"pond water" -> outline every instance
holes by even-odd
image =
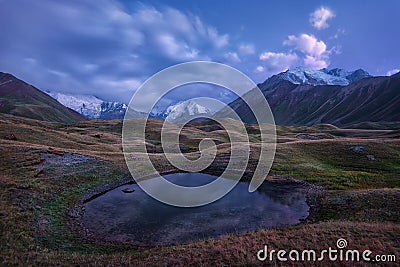
[[[109,241],[130,242],[140,245],[160,245],[184,243],[231,233],[240,233],[257,230],[257,229],[296,224],[308,216],[309,207],[306,203],[306,187],[297,183],[289,182],[282,182],[276,183],[264,182],[258,190],[252,193],[248,193],[248,183],[240,182],[232,191],[222,198],[208,205],[192,208],[181,208],[164,204],[150,197],[135,184],[118,187],[86,203],[83,218],[84,225],[98,238]],[[203,185],[212,181],[218,177],[199,173],[177,173],[163,176],[168,180],[174,183],[185,186],[196,186]],[[127,189],[134,189],[134,192],[128,193]]]

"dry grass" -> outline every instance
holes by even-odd
[[[284,249],[288,251],[295,249],[300,251],[304,249],[314,249],[318,251],[331,247],[336,249],[336,240],[344,237],[348,243],[348,249],[357,249],[361,251],[368,249],[374,251],[372,255],[385,254],[392,254],[399,255],[400,251],[398,238],[399,226],[395,224],[381,224],[342,222],[327,222],[277,229],[261,230],[257,232],[240,235],[232,235],[216,239],[212,239],[187,245],[169,246],[138,250],[127,248],[120,248],[119,251],[85,253],[81,252],[56,251],[39,248],[35,251],[29,251],[25,254],[8,254],[7,262],[28,263],[34,265],[42,265],[47,262],[56,265],[114,266],[217,266],[260,265],[255,254],[266,245],[271,249]],[[346,266],[364,266],[365,262],[358,263],[342,261],[339,265]],[[315,266],[326,266],[332,264],[329,260],[315,263]],[[286,266],[287,264],[281,264],[276,260],[271,262],[268,261],[264,264],[281,265]],[[297,262],[297,266],[310,266],[311,262]],[[391,265],[385,262],[385,266]]]
[[[82,233],[76,230],[73,218],[68,215],[70,210],[84,193],[97,186],[124,178],[128,175],[121,149],[121,121],[87,121],[69,125],[36,121],[7,115],[0,115],[0,179],[1,183],[0,242],[0,265],[110,265],[114,266],[175,265],[180,266],[195,265],[200,266],[259,265],[255,254],[265,244],[275,249],[308,248],[322,249],[334,245],[339,237],[347,239],[350,248],[369,249],[378,254],[400,254],[399,198],[400,166],[400,142],[395,131],[369,131],[343,130],[327,125],[312,127],[278,127],[279,143],[272,172],[293,177],[322,185],[329,191],[321,201],[320,222],[234,235],[183,245],[154,248],[140,248],[94,244],[82,238]],[[196,123],[185,128],[182,139],[192,157],[196,155],[198,140],[204,137],[212,138],[218,144],[219,158],[213,164],[219,167],[229,155],[230,145],[226,136],[216,124]],[[153,120],[145,142],[155,148],[152,160],[161,169],[171,168],[159,148],[159,133],[160,121]],[[50,165],[42,159],[48,156],[63,159],[76,155],[85,155],[85,161],[66,165]],[[252,162],[257,160],[257,128],[248,126],[252,142]],[[322,140],[299,140],[297,136],[304,133],[324,136]],[[65,152],[64,156],[52,155],[49,147]],[[12,132],[18,140],[7,140],[2,137]],[[365,149],[360,154],[353,151],[353,146],[361,146]],[[375,160],[369,160],[367,155],[374,155]],[[325,266],[330,262],[321,262],[319,266]],[[343,265],[354,266],[345,261]],[[141,155],[135,155],[139,162]]]

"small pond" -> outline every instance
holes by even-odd
[[[150,197],[135,184],[120,186],[86,203],[84,207],[83,223],[96,237],[107,241],[130,242],[140,245],[160,245],[184,243],[231,233],[240,233],[257,230],[257,229],[296,224],[308,216],[309,207],[306,203],[306,186],[292,182],[264,182],[258,190],[252,193],[248,193],[248,183],[240,182],[234,189],[225,196],[217,201],[204,206],[192,208],[183,208],[170,206],[157,201]],[[174,183],[185,186],[199,186],[210,182],[218,177],[199,173],[178,173],[163,176],[168,180]],[[124,193],[127,189],[135,189],[130,193]]]

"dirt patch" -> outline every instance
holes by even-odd
[[[325,139],[326,137],[322,135],[310,134],[299,134],[295,137],[298,139],[303,140],[318,140]]]
[[[90,173],[96,174],[100,172],[99,167],[105,166],[104,161],[96,158],[79,154],[65,152],[67,153],[57,154],[50,152],[45,153],[40,153],[41,162],[34,167],[38,170],[37,176],[42,176],[51,177],[54,179],[60,179],[63,177],[74,175],[82,175]]]
[[[69,166],[76,165],[90,161],[96,160],[95,158],[79,154],[65,153],[62,155],[56,155],[52,153],[42,153],[41,156],[44,160],[39,166],[43,167],[54,166]]]

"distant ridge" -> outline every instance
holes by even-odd
[[[85,95],[69,94],[57,92],[47,92],[49,95],[65,106],[71,108],[85,117],[89,119],[111,120],[116,119],[123,119],[125,115],[127,109],[127,105],[123,103],[117,102],[113,102],[105,101],[96,97],[92,95]],[[130,115],[136,118],[142,118],[146,117],[146,114],[130,109]]]

